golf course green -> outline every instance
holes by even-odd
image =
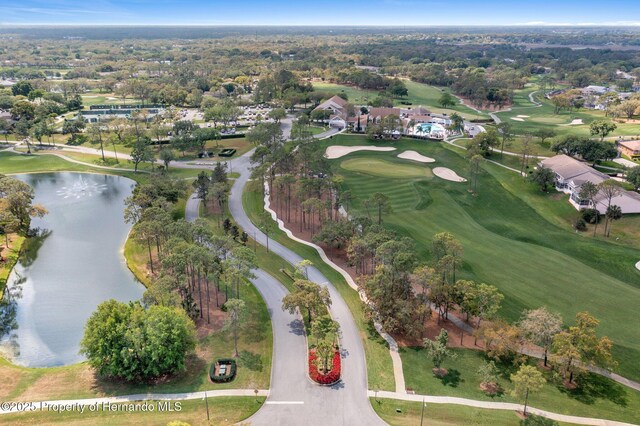
[[[400,164],[377,158],[359,157],[345,160],[339,165],[342,169],[378,177],[397,178],[397,179],[406,178],[433,177],[430,167],[405,164]]]
[[[633,267],[638,258],[637,248],[594,239],[558,225],[558,221],[546,216],[553,208],[540,209],[521,194],[509,192],[513,189],[496,178],[505,170],[490,164],[484,164],[485,171],[479,177],[477,196],[470,194],[467,185],[438,179],[416,179],[415,174],[403,179],[396,174],[396,169],[406,167],[406,162],[387,152],[362,151],[351,154],[348,160],[332,161],[333,172],[344,177],[343,187],[352,191],[354,200],[351,214],[367,214],[362,202],[376,192],[382,192],[390,198],[393,212],[384,216],[385,226],[414,239],[421,261],[428,262],[430,243],[435,233],[448,231],[461,241],[465,250],[461,277],[495,285],[506,295],[500,314],[511,321],[517,320],[523,310],[545,305],[552,310],[561,313],[566,323],[570,324],[577,312],[587,310],[601,320],[600,332],[615,341],[614,356],[619,361],[619,373],[634,379],[640,378],[640,329],[628,325],[636,317],[637,302],[640,298],[640,272]],[[435,159],[439,165],[447,167],[468,178],[468,164],[464,157],[448,145],[434,142],[402,140],[391,143],[399,150],[411,149]],[[354,136],[341,136],[323,144],[362,145],[367,139]],[[533,184],[523,183],[527,196],[539,191]],[[545,204],[562,203],[566,201],[549,197]],[[377,164],[368,169],[365,164]],[[562,212],[574,213],[565,209],[558,209]],[[379,169],[389,167],[387,172]]]

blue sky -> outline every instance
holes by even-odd
[[[625,25],[640,25],[640,0],[612,0],[605,2],[593,0],[541,0],[535,1],[493,0],[448,0],[315,0],[310,2],[291,0],[258,1],[254,0],[235,1],[205,0],[30,0],[0,0],[0,24],[143,24],[152,25],[175,24],[216,25],[456,25],[568,24],[573,25],[595,24],[616,26]]]

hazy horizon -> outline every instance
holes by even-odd
[[[243,2],[229,2],[198,0],[187,0],[180,2],[161,0],[99,0],[89,3],[77,0],[25,0],[20,3],[0,5],[0,26],[46,25],[67,26],[79,25],[88,26],[104,25],[163,26],[235,26],[239,25],[260,26],[428,26],[459,26],[463,27],[486,26],[600,26],[605,27],[640,26],[640,3],[632,0],[611,0],[604,9],[601,2],[593,0],[571,0],[560,2],[549,0],[516,3],[505,0],[484,1],[480,6],[474,0],[458,0],[454,10],[448,2],[418,0],[353,0],[347,5],[336,0],[328,0],[320,4],[292,3],[282,0],[275,0],[266,4],[256,0],[247,0]],[[634,16],[639,19],[630,20]]]

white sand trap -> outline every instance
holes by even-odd
[[[517,115],[518,118],[528,118],[531,116],[525,115]]]
[[[448,168],[442,167],[437,167],[433,169],[433,173],[438,177],[445,180],[456,182],[465,182],[467,179],[458,176],[456,172]]]
[[[572,122],[567,125],[579,125],[584,124],[582,119],[575,119],[571,121]]]
[[[397,149],[393,147],[362,146],[329,146],[326,150],[325,157],[329,159],[336,159],[357,151],[392,151]]]
[[[523,118],[517,117],[510,117],[511,120],[522,122],[525,121]]]
[[[436,161],[435,159],[425,156],[422,155],[415,151],[411,150],[407,151],[405,151],[397,156],[398,158],[411,160],[423,163],[432,163]]]
[[[640,261],[636,263],[635,266],[639,271],[640,269]]]

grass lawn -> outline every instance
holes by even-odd
[[[422,403],[418,402],[401,401],[382,398],[370,398],[371,404],[375,411],[384,421],[393,426],[412,426],[419,425],[422,413],[424,424],[430,426],[451,426],[466,425],[480,426],[484,425],[503,426],[509,426],[518,425],[519,419],[515,412],[504,410],[495,410],[483,409],[458,405],[427,403],[423,410]]]
[[[361,333],[363,340],[367,362],[368,381],[369,388],[394,391],[395,385],[391,360],[386,342],[378,335],[372,323],[365,318],[364,307],[357,294],[346,282],[342,276],[322,261],[320,257],[313,248],[296,242],[288,238],[285,233],[275,227],[271,237],[306,259],[310,260],[330,281],[337,289],[347,304]],[[243,195],[243,201],[244,209],[255,224],[260,222],[260,216],[263,211],[263,204],[262,193],[257,182],[248,184]],[[275,263],[264,269],[276,276],[283,275],[278,269],[287,267],[291,270],[291,266],[287,263]]]
[[[123,99],[114,95],[113,93],[107,94],[98,94],[93,93],[89,94],[81,94],[82,100],[83,105],[87,110],[89,106],[103,104],[125,104],[130,105],[139,104],[143,102],[139,99],[135,99],[127,98],[125,103]]]
[[[314,126],[310,126],[309,129],[312,135],[316,135],[327,131],[330,129],[328,127]]]
[[[555,382],[549,373],[545,373],[548,381],[542,390],[530,395],[530,405],[540,409],[563,414],[587,417],[603,418],[634,423],[640,422],[640,393],[601,376],[590,374],[583,377],[583,386],[572,391],[565,389],[563,385]],[[508,392],[513,388],[508,376],[515,371],[513,365],[499,366],[503,373],[499,383],[504,390],[503,394],[492,397],[486,396],[479,388],[480,381],[476,374],[477,370],[485,361],[485,355],[480,351],[455,349],[456,358],[446,360],[442,365],[450,372],[442,379],[436,377],[431,371],[433,366],[423,348],[402,348],[401,354],[407,388],[415,390],[417,394],[452,396],[489,401],[522,403],[522,401],[513,398]]]
[[[452,114],[453,112],[457,112],[462,115],[465,119],[489,119],[488,114],[480,113],[464,105],[459,103],[449,108],[442,108],[438,102],[443,93],[442,89],[437,87],[408,80],[403,80],[408,90],[408,97],[405,99],[399,99],[394,102],[400,106],[405,106],[402,102],[407,102],[414,106],[423,106],[436,113]]]
[[[511,321],[517,320],[523,310],[545,305],[561,314],[569,325],[578,311],[587,310],[601,320],[600,333],[609,336],[615,343],[614,354],[619,363],[619,373],[634,379],[640,379],[640,328],[625,326],[636,316],[637,302],[640,298],[640,273],[633,266],[640,258],[637,248],[613,243],[609,240],[591,238],[586,234],[577,234],[561,223],[563,215],[570,215],[570,205],[557,194],[539,195],[535,186],[524,181],[514,173],[490,164],[483,166],[488,171],[479,176],[479,196],[470,196],[465,183],[448,182],[435,177],[394,179],[389,177],[379,177],[342,168],[344,160],[365,158],[387,161],[397,166],[412,164],[391,154],[367,151],[354,153],[332,162],[333,171],[344,178],[343,186],[354,194],[353,213],[367,214],[362,202],[376,192],[382,192],[390,198],[394,213],[383,216],[386,226],[415,240],[418,257],[428,261],[430,244],[434,234],[445,231],[451,232],[463,245],[465,250],[461,277],[496,285],[505,296],[500,314]],[[446,166],[468,179],[467,161],[447,144],[404,140],[392,143],[401,151],[411,149],[438,160],[429,167]],[[317,142],[325,145],[362,145],[367,139],[355,136],[339,136],[330,141]]]
[[[6,174],[45,172],[67,171],[90,172],[121,175],[139,181],[144,181],[153,177],[153,175],[145,173],[135,173],[133,170],[133,164],[123,160],[118,164],[108,164],[112,167],[125,168],[131,169],[131,172],[121,171],[117,171],[93,167],[70,162],[56,156],[43,154],[33,155],[23,155],[7,152],[0,152],[0,170]],[[80,161],[102,165],[100,155],[69,152],[63,151],[61,154]],[[169,168],[169,175],[179,178],[195,178],[203,169],[185,169]],[[140,164],[138,169],[142,171],[150,170],[150,164]]]
[[[16,414],[7,414],[0,416],[0,424],[21,425],[63,424],[68,425],[148,425],[152,424],[163,425],[173,421],[180,421],[195,425],[230,425],[238,423],[254,414],[264,403],[265,397],[217,397],[208,399],[210,421],[207,423],[207,412],[205,402],[200,399],[180,402],[180,411],[159,411],[157,403],[151,402],[155,407],[154,412],[140,412],[131,413],[124,411],[106,411],[88,412],[88,406],[84,413],[74,412],[59,413],[46,411]],[[142,405],[141,401],[135,405]]]

